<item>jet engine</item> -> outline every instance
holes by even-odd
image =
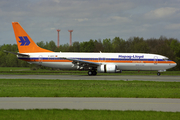
[[[97,67],[97,72],[104,73],[112,73],[121,72],[121,70],[117,70],[117,66],[115,65],[101,65]]]

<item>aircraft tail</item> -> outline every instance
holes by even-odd
[[[27,53],[42,52],[52,52],[52,51],[44,49],[36,45],[36,44],[30,37],[26,32],[21,26],[18,22],[12,22],[12,25],[13,27],[16,40],[19,52],[20,53]]]

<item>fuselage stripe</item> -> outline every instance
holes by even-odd
[[[108,62],[117,63],[165,63],[167,64],[174,63],[174,62],[170,60],[156,59],[127,59],[111,58],[105,58],[107,59],[101,58],[103,59],[97,58],[73,58],[71,59],[82,60],[91,62],[95,62],[110,63]],[[19,56],[19,59],[29,62],[72,62],[71,60],[67,60],[62,58],[44,58],[46,57],[40,58],[36,57],[32,58],[20,58]]]

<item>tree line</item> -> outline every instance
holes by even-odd
[[[41,47],[52,51],[59,52],[100,52],[123,53],[151,53],[163,55],[176,62],[177,66],[171,70],[180,70],[180,42],[178,39],[172,38],[167,38],[163,36],[162,35],[159,39],[155,38],[145,39],[141,37],[131,37],[127,40],[121,39],[123,38],[116,37],[113,39],[106,39],[108,38],[101,40],[102,39],[96,40],[94,40],[90,39],[89,41],[79,42],[73,42],[72,46],[69,46],[69,44],[64,44],[57,47],[54,41],[52,40],[49,42],[44,43],[43,41],[37,43],[37,45]],[[14,52],[18,52],[18,49],[16,44],[10,45],[12,44],[5,44],[0,46],[0,67],[28,67],[30,66],[27,62],[19,60],[18,60],[16,56],[12,54],[3,52],[3,50]]]

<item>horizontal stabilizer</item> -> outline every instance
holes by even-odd
[[[4,50],[4,52],[9,53],[20,56],[23,56],[26,57],[24,56],[29,57],[29,55],[25,54],[12,52]]]

